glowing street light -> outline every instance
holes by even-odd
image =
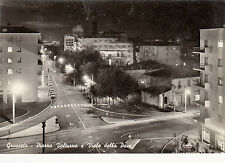
[[[62,64],[63,64],[64,60],[61,56],[58,60],[59,63]]]
[[[71,74],[74,70],[74,69],[71,64],[69,64],[65,66],[65,70],[66,74]]]
[[[185,93],[184,91],[185,97],[185,113],[187,110],[187,95],[190,95],[191,93],[190,89],[186,88],[185,89]]]
[[[11,90],[12,88],[12,92],[13,104],[13,111],[12,109],[13,113],[13,125],[15,122],[15,109],[16,95],[22,93],[24,90],[24,85],[19,82],[17,82],[13,84]]]

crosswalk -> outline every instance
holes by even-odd
[[[61,108],[74,107],[92,107],[92,104],[60,104],[56,105],[52,105],[50,108],[54,109]]]

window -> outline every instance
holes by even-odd
[[[223,79],[222,78],[218,78],[218,85],[223,86]]]
[[[8,74],[13,74],[13,73],[12,69],[8,69]]]
[[[8,63],[12,63],[12,58],[8,58]]]
[[[18,45],[17,50],[17,52],[21,52],[21,45]]]
[[[16,73],[21,74],[22,73],[22,69],[20,67],[16,72]]]
[[[208,40],[205,40],[204,43],[205,43],[205,47],[208,47],[208,43],[209,45]]]
[[[222,59],[218,59],[218,67],[222,67],[223,63],[222,65]]]
[[[22,62],[21,58],[19,58],[18,63],[21,63]]]
[[[219,105],[220,104],[224,103],[223,102],[223,96],[218,96]]]
[[[218,47],[221,48],[223,47],[223,40],[219,40],[218,43]]]
[[[208,57],[205,57],[205,65],[208,65]]]
[[[205,82],[209,82],[208,74],[205,74]]]
[[[8,47],[8,52],[11,53],[12,51],[12,47]]]

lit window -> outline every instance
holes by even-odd
[[[13,73],[12,69],[8,69],[8,74],[13,74]]]
[[[219,103],[220,104],[224,103],[223,102],[223,96],[220,96],[218,97]]]
[[[8,52],[11,53],[12,51],[12,47],[8,47]]]
[[[12,58],[8,58],[8,63],[12,63]]]
[[[221,47],[222,49],[223,45],[223,40],[219,40],[218,43],[218,47]]]
[[[218,85],[222,86],[223,84],[223,79],[222,78],[218,78]]]

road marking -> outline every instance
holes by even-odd
[[[68,107],[70,107],[70,104],[67,104]]]
[[[64,106],[65,107],[66,107],[65,103]]]
[[[63,108],[63,105],[61,105],[61,108]]]
[[[53,108],[53,106],[49,107],[52,108]]]
[[[60,108],[59,104],[57,107]]]
[[[83,122],[80,117],[75,108],[72,110],[74,110],[78,117],[84,128],[86,128]]]
[[[80,106],[80,104],[77,104],[77,106]]]
[[[56,106],[53,107],[56,108]]]
[[[66,115],[67,118],[71,116],[70,115]]]
[[[73,105],[74,104],[70,104],[72,108]]]
[[[77,106],[75,103],[74,106]]]

